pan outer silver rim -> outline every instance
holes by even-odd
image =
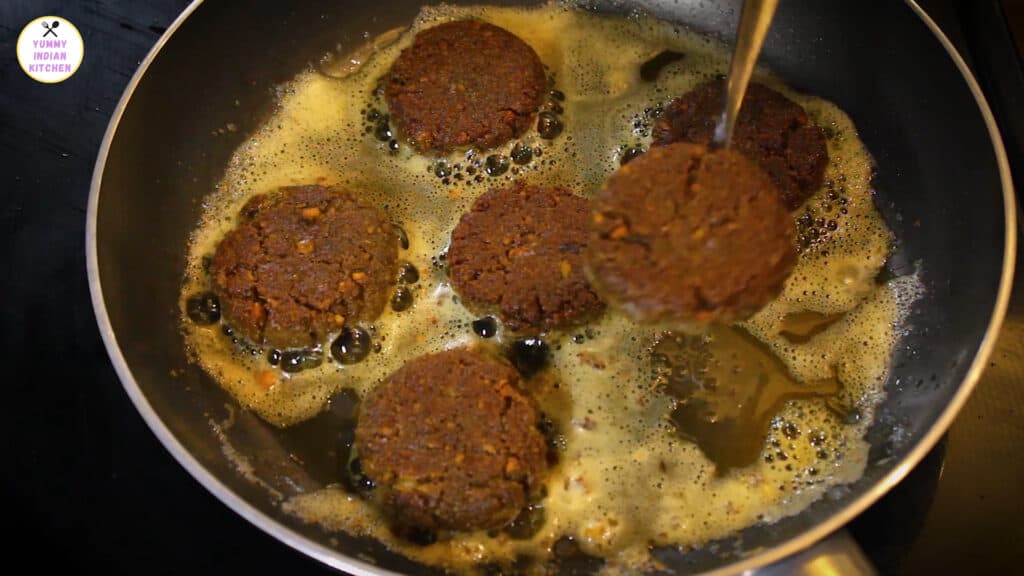
[[[707,573],[713,575],[740,574],[768,565],[806,549],[842,527],[870,506],[897,484],[922,460],[949,427],[979,380],[993,350],[1005,317],[1012,289],[1017,247],[1017,216],[1015,195],[1006,151],[992,112],[977,81],[963,59],[944,33],[914,0],[904,0],[932,32],[956,65],[972,93],[986,125],[996,158],[1002,184],[1004,211],[1004,256],[998,293],[984,337],[963,381],[952,399],[930,429],[899,465],[874,484],[870,489],[824,521],[785,542]],[[162,444],[179,463],[212,494],[247,521],[287,545],[327,565],[357,576],[373,576],[397,574],[369,563],[341,554],[286,527],[238,496],[197,461],[170,431],[153,409],[137,384],[120,349],[106,309],[99,277],[96,235],[98,205],[103,173],[111,144],[124,111],[142,77],[165,44],[186,19],[196,10],[203,0],[194,0],[169,27],[150,51],[130,81],[116,108],[103,138],[93,173],[88,204],[86,234],[86,255],[90,293],[99,328],[108,354],[123,386],[139,413]]]

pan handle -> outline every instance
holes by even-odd
[[[873,576],[878,573],[847,530],[840,529],[808,549],[753,572],[757,576]]]

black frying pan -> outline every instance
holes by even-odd
[[[333,0],[301,2],[211,0],[193,5],[167,32],[141,67],[114,115],[97,162],[90,201],[87,246],[91,289],[101,331],[125,388],[156,435],[189,472],[240,515],[291,546],[330,565],[355,573],[379,573],[379,568],[430,573],[369,540],[327,533],[282,514],[272,493],[289,494],[318,482],[289,461],[283,439],[270,427],[243,413],[232,432],[232,442],[250,458],[263,487],[240,475],[225,459],[209,422],[223,419],[229,399],[199,368],[187,365],[178,328],[177,302],[188,234],[197,221],[202,197],[220,177],[230,153],[258,123],[272,102],[272,87],[290,77],[336,43],[355,47],[364,32],[377,33],[411,21],[421,2],[344,3]],[[898,345],[885,401],[869,434],[872,449],[864,478],[818,502],[801,514],[767,526],[756,526],[719,545],[688,554],[669,547],[655,553],[672,571],[740,571],[764,565],[807,548],[842,526],[904,477],[947,428],[981,373],[1006,309],[1015,255],[1015,209],[1006,156],[988,108],[960,57],[916,5],[885,0],[783,0],[761,58],[795,88],[833,100],[851,116],[877,162],[877,202],[898,241],[887,268],[894,275],[910,274],[919,264],[927,294],[913,309],[910,331]],[[595,2],[593,9],[622,12],[635,7],[723,38],[732,36],[740,1],[683,1]],[[211,139],[210,133],[232,121],[239,129]]]

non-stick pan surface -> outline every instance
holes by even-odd
[[[378,567],[399,571],[424,571],[374,542],[321,531],[282,514],[275,502],[275,493],[287,495],[317,483],[289,460],[278,434],[244,412],[231,432],[233,444],[252,462],[255,479],[241,475],[225,458],[213,424],[224,419],[232,402],[199,368],[187,364],[178,327],[177,301],[189,233],[197,221],[202,198],[220,177],[230,153],[257,124],[273,102],[273,89],[337,43],[354,47],[362,37],[410,22],[421,4],[415,1],[364,3],[329,1],[284,2],[212,0],[192,6],[166,33],[131,83],[113,119],[97,163],[89,209],[88,250],[90,282],[102,334],[127,392],[160,440],[191,474],[240,515],[300,551],[352,573],[366,573]],[[834,101],[852,117],[877,161],[876,200],[898,241],[887,268],[894,276],[919,272],[926,288],[897,347],[886,400],[869,435],[873,448],[864,478],[834,491],[800,515],[770,525],[750,528],[735,538],[693,553],[664,548],[656,553],[672,570],[683,572],[721,569],[735,572],[762,565],[812,544],[856,515],[902,478],[945,430],[979,376],[1006,309],[1015,251],[1015,210],[1006,158],[987,105],[959,57],[915,5],[887,0],[783,1],[761,58],[792,86]],[[593,9],[622,12],[637,8],[723,38],[732,35],[740,2],[682,1],[594,2]],[[230,121],[237,131],[222,130]]]

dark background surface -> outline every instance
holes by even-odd
[[[0,242],[3,247],[1,351],[6,375],[0,387],[4,444],[5,520],[15,536],[4,548],[45,568],[92,568],[111,573],[167,573],[254,572],[330,573],[249,525],[210,495],[169,456],[136,413],[113,372],[96,330],[85,275],[84,232],[89,183],[99,144],[122,90],[149,49],[187,2],[179,0],[57,2],[32,0],[4,0],[0,5]],[[988,372],[942,444],[897,489],[855,522],[851,530],[885,573],[1020,573],[1024,568],[1024,461],[1019,452],[1024,441],[1024,292],[1018,288],[1011,313]],[[920,2],[961,49],[977,73],[1003,126],[1008,151],[1020,181],[1024,156],[1024,75],[1006,23],[1021,32],[1022,2],[933,0]],[[36,83],[22,73],[14,56],[16,36],[29,20],[48,13],[63,16],[80,28],[87,50],[82,66],[72,78],[55,86]]]

